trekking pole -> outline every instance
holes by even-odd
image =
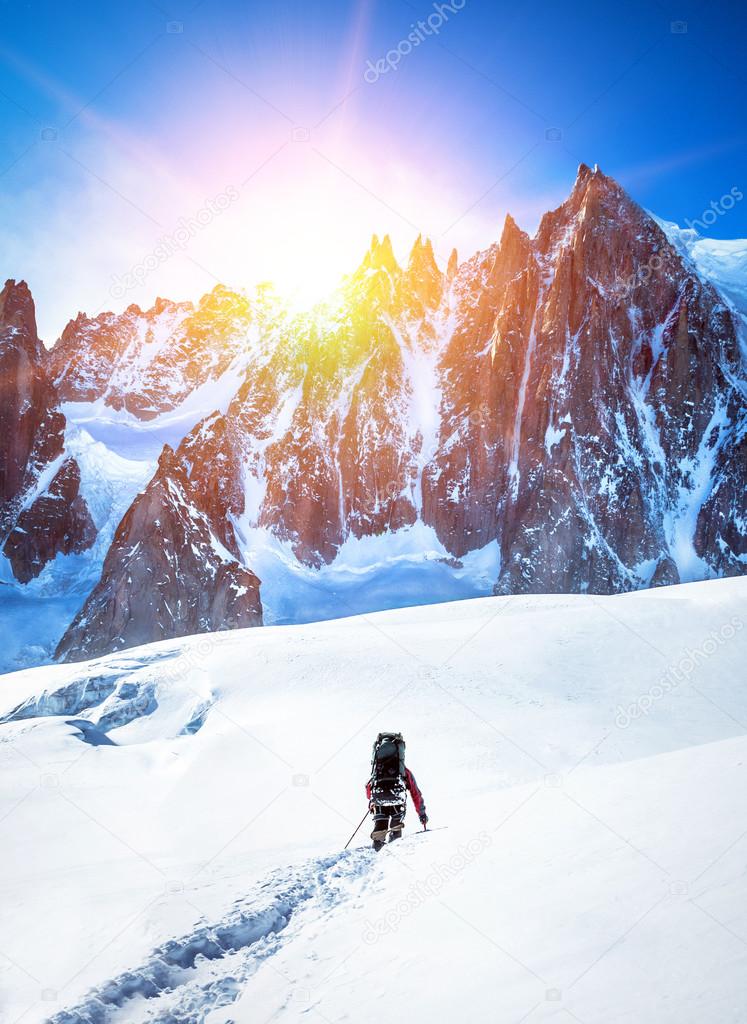
[[[353,839],[363,824],[370,811],[367,809],[361,821],[345,845],[344,849],[347,849],[350,843]]]

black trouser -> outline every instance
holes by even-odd
[[[388,835],[390,842],[401,837],[404,824],[405,808],[404,803],[395,805],[374,803],[372,812],[373,818],[373,829],[371,836],[375,847],[379,847],[385,843]]]

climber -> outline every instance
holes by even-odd
[[[424,799],[412,772],[405,765],[405,741],[400,733],[379,733],[373,747],[370,779],[365,787],[374,826],[371,835],[374,849],[381,850],[388,834],[390,843],[401,837],[404,824],[407,791],[409,791],[417,814],[424,830],[428,821]]]

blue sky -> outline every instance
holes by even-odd
[[[389,231],[402,259],[419,231],[431,236],[441,260],[456,245],[462,257],[498,237],[506,210],[531,232],[543,211],[563,201],[580,161],[598,163],[646,207],[678,223],[694,220],[735,186],[747,195],[746,82],[747,5],[743,3],[512,3],[466,0],[434,4],[411,0],[239,3],[218,0],[184,3],[145,0],[126,4],[2,3],[0,44],[0,255],[4,277],[27,278],[36,296],[42,335],[50,342],[78,310],[120,309],[132,301],[148,305],[157,294],[194,299],[220,281],[239,288],[268,277],[308,299],[357,263],[371,233]],[[716,219],[706,233],[722,238],[747,237],[746,201]]]

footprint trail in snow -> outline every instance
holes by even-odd
[[[252,888],[221,921],[197,926],[193,931],[156,948],[140,966],[124,972],[88,993],[80,1003],[49,1018],[48,1024],[124,1024],[130,1020],[150,1024],[200,1024],[211,1011],[230,1004],[241,994],[243,985],[266,959],[272,956],[290,936],[290,923],[302,926],[312,918],[318,920],[361,892],[377,856],[366,846],[306,862],[293,869],[280,869]]]

